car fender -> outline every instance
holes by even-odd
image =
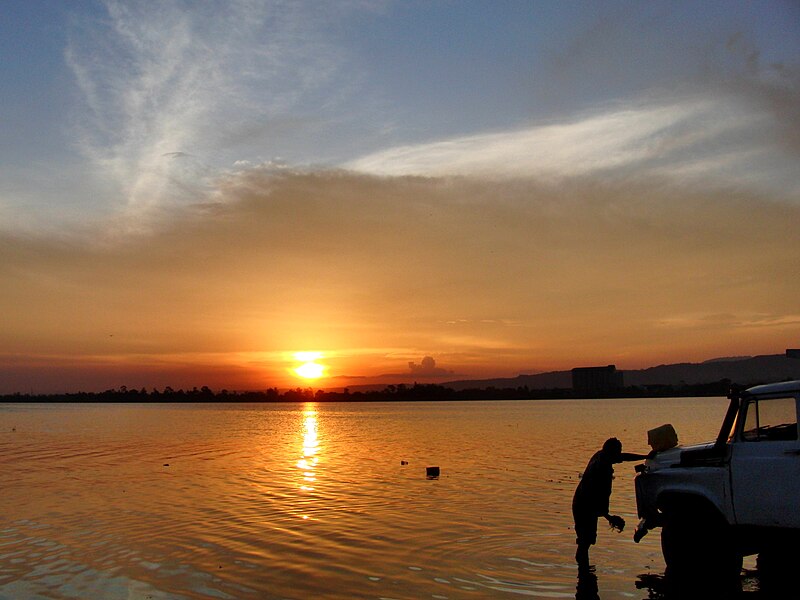
[[[728,523],[734,522],[730,498],[729,481],[727,469],[716,467],[694,467],[690,468],[667,468],[640,474],[636,479],[638,516],[659,522],[659,515],[669,509],[688,504],[701,502],[710,507]]]

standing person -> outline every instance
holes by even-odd
[[[598,517],[604,517],[612,527],[620,531],[625,527],[625,521],[619,516],[609,514],[609,502],[612,489],[613,464],[628,461],[644,460],[648,455],[622,453],[622,443],[616,438],[610,438],[603,445],[602,449],[595,453],[590,460],[577,487],[573,499],[572,506],[576,535],[577,551],[575,557],[579,567],[589,567],[589,546],[596,544],[597,522]]]

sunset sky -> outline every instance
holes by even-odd
[[[800,344],[800,5],[796,2],[543,2],[406,1],[299,2],[255,1],[79,2],[6,0],[0,14],[0,392],[97,391],[117,386],[252,389],[494,377],[612,363],[624,369],[726,356],[772,354]]]

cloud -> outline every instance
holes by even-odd
[[[700,31],[660,30],[643,44],[641,26],[651,20],[676,24],[682,13],[659,7],[604,10],[584,33],[575,37],[561,52],[548,55],[540,92],[558,106],[547,121],[540,120],[503,130],[483,131],[386,148],[349,161],[345,167],[361,172],[385,176],[465,177],[498,179],[533,178],[552,183],[576,177],[607,181],[662,179],[685,188],[745,189],[795,201],[800,197],[800,180],[796,174],[800,159],[800,69],[796,63],[765,60],[750,32],[729,30],[729,22],[711,35],[703,34],[702,43],[691,42]],[[666,43],[678,45],[666,54],[662,49]]]
[[[336,10],[299,3],[288,4],[234,0],[222,6],[212,2],[192,3],[191,10],[181,3],[118,2],[107,0],[105,16],[84,18],[75,22],[66,56],[83,100],[74,117],[78,148],[105,187],[113,190],[116,206],[135,220],[153,209],[202,202],[213,193],[213,179],[247,149],[270,147],[269,140],[279,126],[283,136],[304,126],[302,119],[292,118],[292,113],[315,104],[321,91],[328,88],[339,73],[343,53],[329,41],[324,29],[333,21],[345,18],[350,6],[337,6]],[[206,169],[164,159],[192,154]]]
[[[795,199],[800,190],[796,174],[797,156],[775,142],[783,125],[770,111],[753,109],[733,97],[710,99],[691,97],[669,102],[651,102],[619,108],[554,124],[541,125],[503,132],[481,134],[388,149],[349,162],[346,166],[356,171],[386,176],[410,175],[439,177],[452,175],[491,178],[535,178],[546,181],[557,181],[569,178],[637,179],[666,178],[673,184],[725,187],[745,186]]]
[[[412,361],[407,364],[412,374],[422,376],[430,376],[449,375],[453,374],[453,371],[438,367],[436,367],[436,362],[431,356],[425,356],[418,365]]]
[[[96,8],[73,8],[66,59],[78,89],[78,104],[70,116],[77,152],[84,160],[16,173],[0,166],[3,224],[6,229],[45,223],[56,224],[121,215],[113,221],[114,231],[148,231],[183,207],[219,202],[219,179],[282,155],[286,165],[325,164],[383,176],[464,176],[493,179],[536,178],[548,183],[581,176],[609,180],[660,178],[690,186],[739,187],[792,199],[800,195],[796,166],[800,147],[800,103],[797,66],[760,50],[747,32],[731,34],[729,22],[715,24],[711,35],[696,24],[686,29],[686,11],[659,7],[602,9],[596,24],[581,19],[530,65],[537,77],[532,83],[511,64],[497,66],[517,107],[529,102],[536,107],[495,118],[490,111],[469,109],[471,105],[492,106],[501,90],[464,88],[471,96],[461,105],[456,91],[424,85],[454,117],[452,121],[414,110],[408,85],[393,86],[401,75],[370,77],[363,71],[386,66],[363,54],[371,25],[399,26],[394,11],[357,1],[331,5],[251,1],[172,3],[106,1]],[[420,142],[419,132],[438,119],[444,132],[469,122],[472,132]],[[390,138],[414,143],[380,149],[386,122],[394,131]],[[453,50],[468,56],[474,46],[466,44]],[[398,65],[405,54],[402,49],[389,55]],[[523,114],[533,120],[506,128]],[[518,99],[522,89],[530,91],[530,99]],[[172,161],[175,152],[191,155]]]

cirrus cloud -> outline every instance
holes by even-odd
[[[800,188],[796,173],[798,156],[790,149],[778,143],[778,133],[784,124],[770,111],[747,105],[742,99],[731,97],[716,98],[689,97],[668,102],[652,102],[618,108],[553,124],[539,125],[507,131],[480,134],[386,149],[349,162],[346,166],[356,171],[385,176],[459,176],[501,178],[535,178],[550,182],[573,177],[624,179],[668,178],[671,182],[686,185],[712,185],[718,187],[743,187],[780,194],[787,198],[796,198]]]

